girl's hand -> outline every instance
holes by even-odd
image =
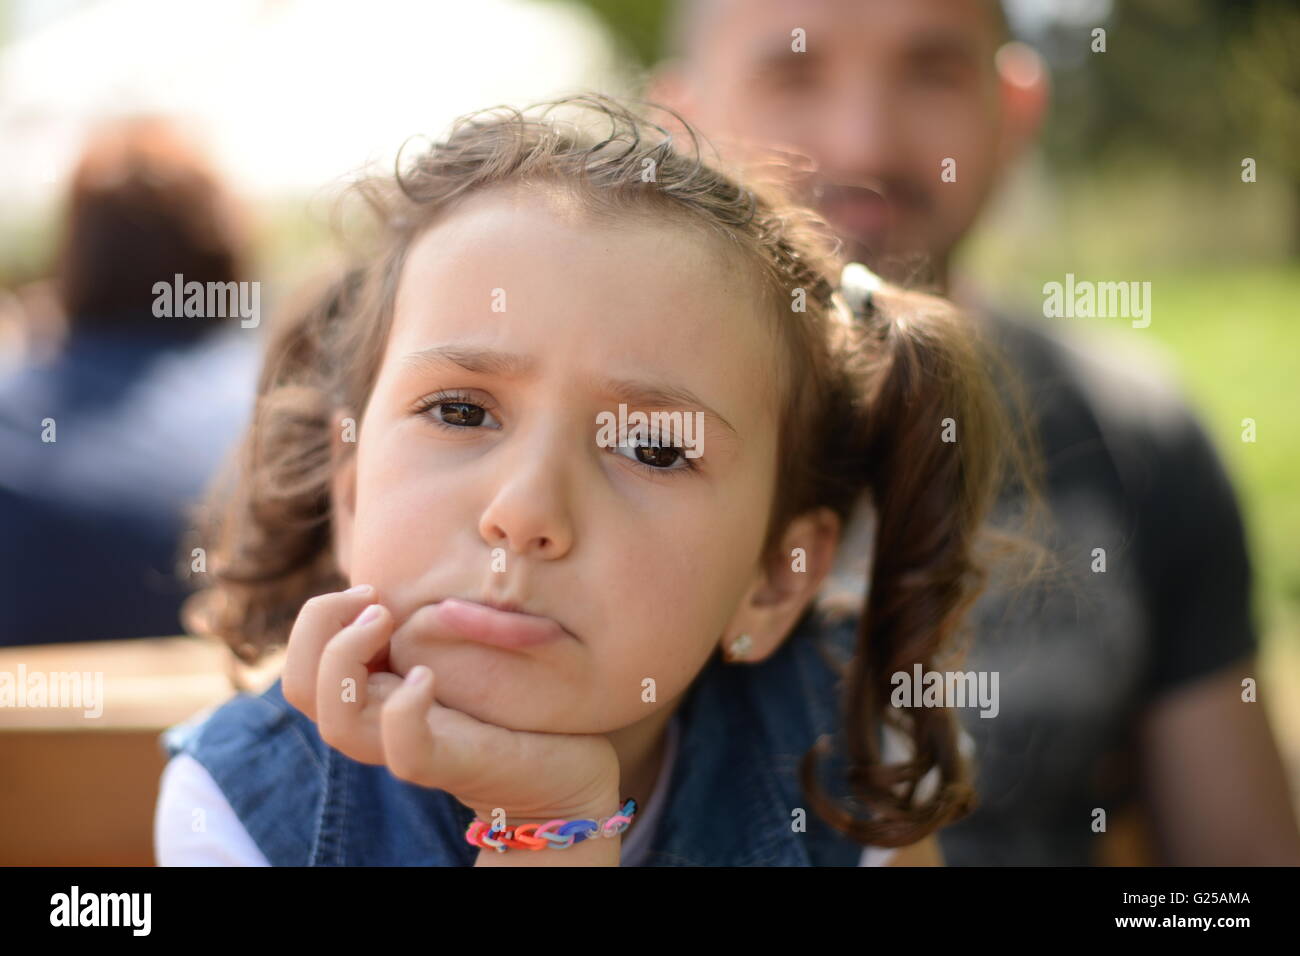
[[[367,764],[386,765],[400,779],[449,792],[490,824],[504,811],[507,825],[566,818],[611,816],[619,808],[619,765],[613,746],[604,735],[573,735],[515,731],[489,724],[436,702],[436,675],[424,665],[413,668],[405,681],[388,670],[388,646],[395,622],[386,608],[376,603],[374,590],[364,587],[313,597],[303,605],[290,636],[281,682],[285,699],[317,723],[323,741],[353,759]],[[552,856],[549,851],[526,856]]]

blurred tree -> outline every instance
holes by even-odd
[[[1044,142],[1053,169],[1091,173],[1101,166],[1143,157],[1147,161],[1222,178],[1226,187],[1240,182],[1242,159],[1255,158],[1260,173],[1286,180],[1293,198],[1292,224],[1293,252],[1300,255],[1300,64],[1300,9],[1293,0],[1120,0],[1104,24],[1078,23],[1049,25],[1034,41],[1052,64],[1055,101]],[[1094,27],[1106,29],[1105,52],[1092,51]]]
[[[1229,88],[1228,104],[1235,114],[1234,118],[1259,145],[1259,153],[1270,162],[1261,174],[1283,177],[1290,181],[1292,200],[1292,252],[1300,258],[1300,7],[1293,2],[1273,1],[1255,4],[1243,28],[1230,38],[1226,71]]]
[[[592,10],[606,26],[627,55],[643,68],[649,67],[658,61],[662,55],[664,26],[670,6],[669,0],[580,0],[581,4]]]

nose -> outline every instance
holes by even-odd
[[[527,441],[518,441],[508,456],[503,454],[499,462],[502,475],[479,521],[480,535],[491,548],[504,547],[515,554],[553,560],[567,554],[573,543],[573,527],[564,447],[558,439],[539,433]]]
[[[857,87],[832,95],[818,125],[818,160],[828,174],[841,180],[866,185],[889,177],[903,147],[901,139],[902,131],[896,121],[896,111],[889,98],[878,94],[875,90]]]

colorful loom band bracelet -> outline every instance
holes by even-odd
[[[551,820],[543,824],[535,823],[499,828],[493,828],[477,817],[470,823],[465,836],[468,843],[483,849],[490,848],[503,853],[507,848],[532,850],[553,849],[566,849],[596,835],[612,837],[626,830],[632,823],[638,809],[635,799],[628,798],[618,813],[602,820],[580,819],[569,821],[562,819]]]

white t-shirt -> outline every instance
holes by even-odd
[[[190,755],[182,753],[172,758],[164,769],[154,821],[155,848],[158,866],[267,866],[271,865],[249,835],[208,771]],[[664,764],[652,793],[621,843],[620,866],[639,866],[649,850],[674,765],[680,735],[679,722],[674,718],[669,724]],[[903,759],[909,750],[906,738],[886,726],[884,761],[891,762]],[[865,847],[858,866],[883,866],[898,851],[894,848]],[[923,799],[937,783],[937,766],[929,772],[917,790]],[[198,832],[192,825],[195,809],[203,808],[204,825]],[[973,743],[963,731],[961,743],[963,752],[968,752]]]

